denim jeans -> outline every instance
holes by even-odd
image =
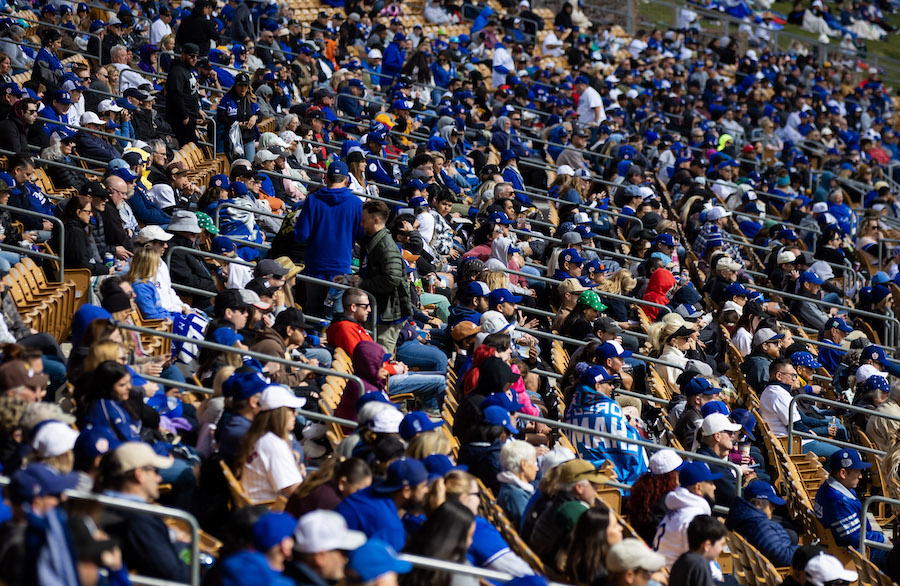
[[[4,276],[10,272],[10,268],[21,260],[21,255],[15,252],[4,250],[0,250],[0,276]]]
[[[335,293],[333,296],[333,303],[331,307],[326,306],[326,301],[329,297],[330,287],[310,282],[305,282],[306,296],[306,300],[303,306],[306,314],[319,318],[331,320],[334,315],[339,315],[343,313],[342,298],[344,290],[335,288]],[[311,275],[317,278],[329,280],[332,278],[327,276]]]
[[[439,349],[431,345],[423,344],[417,339],[408,341],[397,348],[396,353],[397,359],[405,363],[407,366],[421,370],[446,374],[448,363],[447,355]]]
[[[331,368],[332,362],[332,356],[325,348],[310,348],[303,351],[304,356],[308,359],[317,359],[320,367],[327,368]]]
[[[429,373],[418,372],[413,373],[390,376],[387,394],[393,396],[405,393],[412,393],[422,401],[424,409],[431,411],[437,411],[440,407],[446,386],[446,375],[439,373]]]
[[[839,446],[816,440],[812,440],[802,445],[802,452],[805,454],[809,452],[813,452],[820,457],[830,458],[832,454],[840,450]]]

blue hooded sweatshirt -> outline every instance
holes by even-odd
[[[354,241],[362,238],[361,218],[362,204],[359,198],[347,188],[322,188],[307,197],[295,226],[295,236],[298,242],[306,245],[304,274],[315,276],[332,276],[349,273],[351,268],[353,245]]]

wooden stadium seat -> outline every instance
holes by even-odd
[[[852,548],[847,548],[854,567],[858,574],[858,586],[891,586],[894,584],[892,580],[882,572],[868,559],[862,556],[860,552]]]
[[[227,483],[231,496],[231,501],[232,507],[236,509],[251,505],[265,505],[275,512],[279,512],[283,511],[288,499],[282,495],[273,501],[251,502],[243,487],[232,471],[228,464],[220,460],[220,466]]]

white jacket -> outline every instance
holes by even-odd
[[[691,521],[698,515],[711,515],[711,506],[704,498],[695,494],[682,487],[678,487],[666,496],[665,504],[669,511],[660,523],[653,541],[653,546],[655,550],[666,557],[666,567],[670,569],[679,556],[689,550],[686,531]]]

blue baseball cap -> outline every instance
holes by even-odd
[[[872,360],[882,364],[886,362],[886,356],[883,350],[874,344],[872,344],[864,348],[860,357],[860,361],[864,362],[868,360]]]
[[[426,183],[419,179],[411,179],[407,184],[407,186],[420,191],[424,191],[427,190],[428,186]],[[427,205],[427,200],[425,200],[425,204],[421,205]],[[423,198],[412,198],[415,199],[425,199]],[[414,205],[411,199],[410,204]]]
[[[862,385],[862,391],[868,391],[877,390],[886,393],[890,393],[890,384],[885,377],[878,375],[872,375],[867,378]]]
[[[707,395],[714,395],[720,392],[720,389],[714,387],[710,381],[702,377],[694,377],[685,384],[683,388],[684,394],[688,397],[702,394]]]
[[[510,149],[505,149],[501,154],[501,162],[505,162],[514,159],[518,159],[518,155],[514,151]]]
[[[810,283],[820,285],[824,283],[824,280],[820,278],[817,274],[811,271],[804,271],[800,276],[798,280],[800,284],[806,283]]]
[[[251,191],[247,186],[247,184],[242,181],[231,181],[231,193],[239,197],[243,195],[247,195]]]
[[[56,90],[52,95],[52,100],[57,101],[63,104],[72,104],[71,95],[67,92],[63,90]]]
[[[704,418],[714,413],[717,413],[729,416],[730,412],[726,403],[722,401],[710,401],[701,406],[701,414]]]
[[[284,539],[292,536],[297,526],[297,519],[288,513],[282,512],[269,512],[264,514],[253,524],[252,531],[252,541],[254,546],[259,550],[264,552],[281,543]]]
[[[580,376],[580,382],[588,386],[593,389],[596,384],[603,383],[616,383],[620,380],[618,376],[611,373],[605,368],[603,366],[595,365],[586,369]]]
[[[509,411],[501,406],[496,405],[492,405],[483,410],[484,421],[488,424],[502,426],[513,435],[517,435],[519,432],[516,427],[512,425]]]
[[[621,344],[615,341],[607,341],[597,347],[595,351],[596,357],[602,361],[611,358],[626,358],[632,356],[633,353],[623,348]]]
[[[736,409],[731,412],[730,417],[734,422],[740,424],[743,428],[745,433],[751,441],[755,441],[756,438],[752,432],[755,428],[757,423],[755,416],[749,411],[745,409]]]
[[[119,177],[125,181],[130,183],[138,179],[139,176],[131,172],[129,168],[119,168],[112,171],[111,174]]]
[[[244,339],[242,335],[237,333],[232,327],[222,327],[215,330],[210,341],[227,346],[233,346],[235,343]]]
[[[755,480],[747,484],[743,491],[743,498],[749,501],[758,500],[765,500],[777,506],[785,505],[786,501],[778,496],[775,492],[774,488],[768,483],[759,480]]]
[[[401,99],[397,99],[399,100],[394,100],[391,106],[393,110],[411,110],[411,102]]]
[[[126,110],[133,111],[138,108],[130,102],[127,98],[121,97],[115,100],[116,105]]]
[[[578,225],[574,230],[581,235],[583,239],[589,239],[596,238],[597,234],[593,233],[589,225]]]
[[[487,284],[481,281],[474,281],[467,284],[463,290],[462,297],[466,299],[471,299],[477,297],[487,297],[491,292]]]
[[[488,302],[490,307],[495,307],[500,304],[508,302],[513,303],[519,303],[522,301],[522,297],[513,295],[508,289],[502,288],[498,288],[491,291],[488,296]]]
[[[327,174],[331,176],[349,177],[349,170],[347,164],[342,161],[334,161],[327,167]]]
[[[421,207],[427,207],[428,203],[426,198],[419,196],[409,199],[409,205],[414,208]],[[412,181],[421,183],[421,181],[417,179]]]
[[[217,174],[210,178],[210,184],[216,187],[227,189],[230,187],[230,182],[228,176],[223,174]]]
[[[381,402],[387,404],[391,404],[391,402],[384,392],[380,390],[368,392],[359,397],[356,403],[355,408],[357,413],[361,410],[364,405],[370,402]]]
[[[780,240],[785,239],[791,241],[795,241],[799,240],[799,239],[796,233],[793,229],[784,229],[779,231],[776,237],[776,239]]]
[[[853,327],[847,324],[842,318],[836,317],[830,317],[826,322],[824,326],[824,330],[836,328],[846,333],[849,333],[853,331]]]
[[[374,581],[381,576],[390,572],[401,574],[409,573],[412,569],[412,565],[408,562],[397,559],[397,553],[391,546],[379,539],[373,538],[367,540],[365,544],[348,554],[348,559],[346,567],[358,576],[361,582],[366,583]]]
[[[76,462],[84,462],[91,461],[98,456],[102,456],[111,451],[115,450],[121,443],[109,427],[101,426],[95,426],[81,432],[75,443],[73,450]]]
[[[447,455],[441,454],[432,454],[421,460],[429,474],[429,481],[433,480],[439,477],[443,477],[452,470],[467,471],[469,466],[463,465],[456,465]]]
[[[882,285],[890,282],[890,278],[886,272],[882,271],[877,271],[871,278],[871,283],[873,286],[878,285]]]
[[[840,469],[861,470],[870,468],[871,464],[863,461],[858,451],[854,449],[844,449],[832,454],[830,460],[830,471],[833,473]]]
[[[408,441],[418,434],[440,428],[444,423],[441,421],[432,421],[424,411],[413,411],[406,414],[399,425],[399,434],[403,440]]]
[[[78,482],[78,477],[75,473],[61,474],[54,468],[42,463],[34,463],[15,472],[12,476],[8,489],[8,496],[13,503],[31,503],[36,497],[58,495],[67,490],[74,489]]]
[[[511,413],[520,411],[524,406],[520,403],[519,404],[517,397],[512,398],[504,392],[499,392],[491,394],[480,403],[479,407],[483,410],[491,406],[498,406],[502,407]],[[514,377],[518,378],[517,374],[513,373]]]
[[[724,293],[728,296],[746,296],[751,292],[740,283],[736,282],[727,286]]]
[[[373,486],[371,490],[377,494],[384,495],[399,491],[406,487],[414,487],[428,480],[428,473],[424,465],[418,460],[411,458],[404,458],[396,460],[390,464],[387,470],[385,478],[380,482]]]
[[[501,224],[506,225],[510,225],[514,223],[504,212],[493,212],[488,218],[488,222]]]
[[[222,385],[222,393],[224,397],[240,400],[247,399],[257,394],[261,394],[270,384],[260,372],[256,371],[252,372],[236,372],[229,377]],[[230,328],[219,328],[229,330],[235,332]]]
[[[808,367],[815,370],[822,366],[810,352],[801,351],[793,353],[790,357],[791,362],[795,367],[802,366]]]
[[[582,263],[586,261],[586,259],[582,258],[577,250],[573,248],[569,248],[562,251],[559,256],[558,259],[560,263],[565,262],[569,262],[578,264]]]
[[[684,487],[689,487],[701,482],[705,482],[714,481],[722,478],[722,474],[712,473],[708,465],[702,462],[686,462],[679,473],[679,484]]]
[[[671,234],[666,233],[658,234],[654,241],[655,243],[673,247],[677,245],[674,238]]]

